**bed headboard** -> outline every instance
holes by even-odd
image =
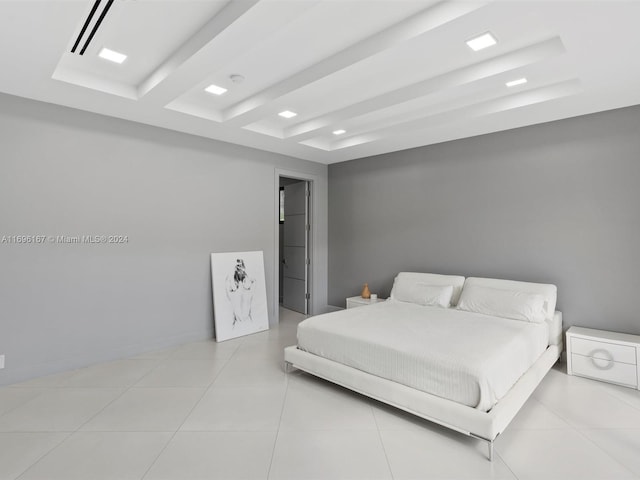
[[[562,347],[563,343],[563,339],[562,312],[558,311],[555,311],[552,320],[545,320],[549,327],[549,345],[557,345]]]

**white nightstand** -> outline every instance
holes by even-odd
[[[567,354],[567,374],[572,375],[577,375],[638,389],[640,384],[640,370],[638,366],[640,354],[640,336],[598,330],[579,327],[572,327],[566,332]]]
[[[377,303],[386,301],[386,299],[378,298],[375,300],[365,299],[360,296],[353,296],[355,297],[350,297],[346,299],[346,309],[352,308],[370,305]]]

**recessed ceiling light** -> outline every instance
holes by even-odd
[[[335,135],[341,135],[347,132],[343,129],[339,129],[332,132]]]
[[[220,87],[216,85],[213,84],[204,89],[207,92],[216,95],[221,95],[228,91],[227,90],[226,88]]]
[[[523,84],[527,83],[527,79],[525,78],[521,78],[511,81],[507,82],[505,85],[508,87],[512,87]]]
[[[287,110],[284,111],[279,113],[278,115],[287,119],[295,117],[297,114],[297,113]]]
[[[497,44],[497,40],[489,31],[483,34],[466,41],[466,43],[473,51],[478,51],[491,46]]]
[[[127,57],[127,55],[111,50],[107,48],[102,48],[98,55],[102,58],[119,64],[123,63]]]

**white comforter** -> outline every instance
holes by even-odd
[[[388,301],[383,303],[312,317],[302,322],[298,328],[298,347],[309,352],[384,378],[485,411],[490,410],[548,347],[548,328],[546,324],[537,324],[436,307],[426,307],[408,303]]]

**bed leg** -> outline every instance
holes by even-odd
[[[491,463],[493,460],[493,441],[488,441],[488,459]]]
[[[292,363],[285,360],[284,363],[284,370],[285,374],[289,374],[292,369],[293,366]]]

